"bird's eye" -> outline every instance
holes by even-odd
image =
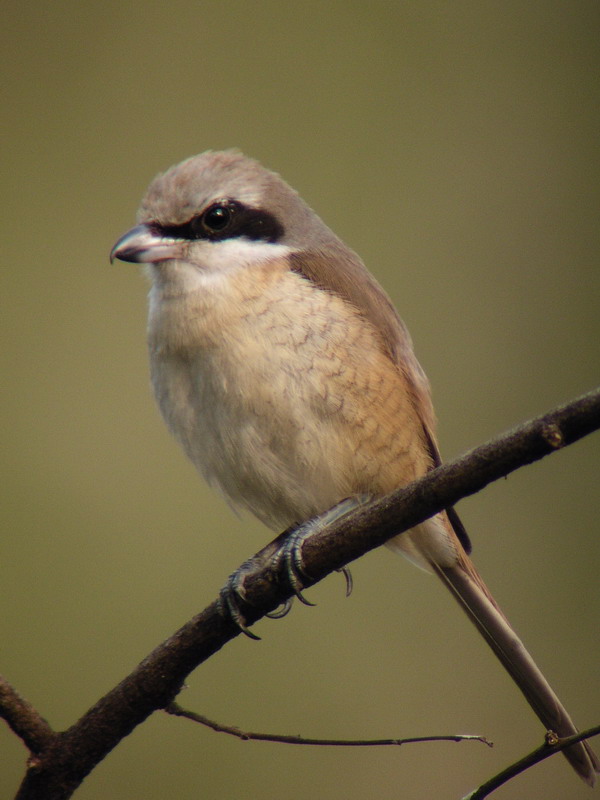
[[[280,240],[285,230],[272,213],[247,206],[231,198],[223,197],[216,200],[203,211],[193,216],[186,222],[172,225],[156,224],[163,236],[185,239],[189,241],[205,240],[216,242],[243,237],[252,241],[256,240],[274,243]]]
[[[219,203],[208,208],[202,216],[202,223],[204,227],[208,232],[217,233],[223,231],[230,223],[232,216],[232,210],[230,206]]]

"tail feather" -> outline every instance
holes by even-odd
[[[488,590],[468,556],[462,552],[457,563],[451,566],[442,566],[432,563],[432,568],[448,586],[467,614],[522,692],[532,708],[547,729],[553,731],[561,738],[576,734],[577,730],[568,713],[548,683]],[[596,773],[600,772],[600,762],[587,742],[580,742],[563,751],[570,764],[585,782],[593,787]]]

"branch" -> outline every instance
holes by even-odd
[[[47,747],[55,735],[48,723],[36,710],[32,705],[17,693],[4,677],[0,675],[0,717],[4,718],[15,734],[20,737],[33,755],[37,755]]]
[[[600,725],[570,736],[559,739],[553,732],[548,732],[544,744],[505,769],[472,792],[467,795],[463,800],[482,800],[490,795],[493,791],[530,767],[542,761],[576,743],[600,734]]]
[[[179,704],[172,702],[163,709],[169,714],[186,718],[219,732],[227,733],[244,741],[250,740],[299,745],[326,746],[399,746],[404,744],[443,741],[459,742],[464,741],[478,741],[485,744],[489,747],[493,747],[493,743],[483,736],[473,735],[436,735],[420,737],[360,740],[311,738],[294,735],[285,735],[269,734],[243,731],[238,728],[213,721],[203,715],[182,708]]]
[[[310,585],[395,536],[509,473],[579,439],[600,427],[600,389],[526,424],[470,452],[453,462],[440,466],[421,479],[382,499],[360,508],[317,533],[303,544],[304,569],[311,575]],[[136,669],[65,732],[55,735],[28,770],[16,800],[66,800],[89,772],[127,735],[157,709],[165,708],[179,692],[187,675],[241,632],[222,612],[217,599],[153,651]],[[249,605],[243,609],[248,624],[252,624],[290,596],[285,578],[279,581],[273,566],[273,557],[287,534],[283,533],[251,559],[252,569],[244,571],[244,589]]]

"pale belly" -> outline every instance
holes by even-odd
[[[198,297],[194,305],[185,297],[185,309],[161,304],[160,315],[150,319],[151,378],[159,405],[167,424],[203,476],[235,505],[246,509],[276,531],[322,513],[346,497],[357,495],[383,495],[425,473],[431,463],[423,441],[423,432],[402,373],[383,351],[374,329],[336,297],[313,288],[294,276],[240,302]],[[182,330],[182,311],[187,321]]]

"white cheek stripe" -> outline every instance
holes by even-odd
[[[179,259],[173,262],[179,266],[176,282],[184,293],[226,282],[232,274],[270,261],[284,258],[295,250],[285,245],[251,240],[242,237],[218,242],[190,242],[186,258]],[[161,272],[161,264],[154,265],[153,272]]]
[[[217,242],[202,242],[202,252],[198,252],[196,264],[192,247],[189,261],[193,268],[193,278],[190,274],[188,286],[220,283],[232,274],[274,259],[280,259],[286,257],[292,249],[284,245],[261,242],[241,238]]]
[[[202,242],[202,251],[199,255],[198,262],[201,266],[213,271],[224,271],[263,262],[272,259],[285,257],[293,250],[289,247],[281,244],[250,240],[243,237],[216,242]],[[190,250],[194,250],[192,245]]]

